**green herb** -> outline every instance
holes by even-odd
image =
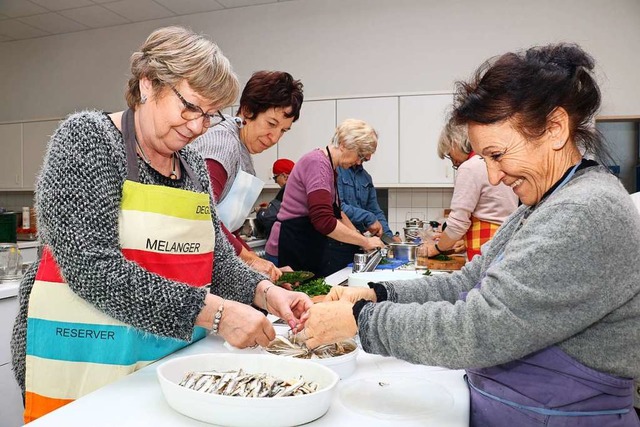
[[[313,297],[319,295],[325,295],[329,293],[331,289],[331,286],[327,284],[324,278],[318,278],[316,279],[310,280],[302,284],[295,288],[295,291],[306,293],[309,297]]]
[[[427,268],[423,274],[423,275],[428,276],[430,276],[432,274],[430,269]]]
[[[307,271],[296,271],[292,272],[284,272],[275,284],[280,285],[286,283],[293,284],[297,283],[301,283],[313,277],[314,273]]]
[[[434,260],[443,261],[448,261],[452,258],[444,254],[438,254],[437,256],[433,257]]]
[[[383,265],[390,264],[393,263],[385,257],[384,257],[380,260],[379,265]]]

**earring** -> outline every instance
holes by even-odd
[[[147,100],[147,96],[145,95],[141,95],[141,99],[140,102],[141,104],[145,104]]]

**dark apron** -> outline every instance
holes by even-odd
[[[467,369],[465,379],[469,385],[471,400],[471,426],[511,427],[516,426],[581,427],[623,427],[640,426],[640,422],[633,408],[634,398],[634,383],[632,379],[618,377],[591,369],[568,355],[557,346],[552,346],[511,362],[489,368]],[[554,191],[568,182],[576,171],[576,166]],[[501,253],[493,263],[498,264],[502,259]],[[462,293],[459,298],[466,301],[467,293]],[[481,289],[481,279],[474,288]]]
[[[340,242],[329,237],[317,231],[313,226],[309,217],[305,216],[282,221],[281,224],[278,245],[278,262],[280,266],[289,266],[295,271],[301,270],[313,272],[317,277],[325,277],[347,266],[353,259],[353,255],[359,250],[358,246]],[[340,202],[336,180],[335,168],[333,182],[335,194],[334,201],[332,205],[334,215],[339,221],[341,218]],[[328,158],[333,168],[332,157],[327,147]]]

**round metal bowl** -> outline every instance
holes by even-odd
[[[389,246],[393,259],[405,260],[410,261],[417,261],[417,250],[419,245],[412,243],[391,243]]]

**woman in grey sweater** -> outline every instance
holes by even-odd
[[[508,53],[482,66],[471,83],[459,83],[453,118],[460,124],[467,124],[473,149],[486,163],[490,182],[495,185],[501,182],[511,187],[523,204],[503,224],[494,237],[460,272],[409,281],[370,284],[371,288],[333,288],[328,300],[339,300],[314,305],[304,327],[310,348],[359,333],[364,351],[393,356],[415,363],[465,369],[471,397],[471,424],[475,426],[640,426],[633,408],[633,379],[640,376],[640,219],[626,190],[607,168],[581,154],[606,160],[606,149],[591,122],[600,105],[600,91],[592,76],[593,60],[576,45],[557,45],[532,48],[522,53]]]
[[[220,228],[204,160],[186,144],[223,119],[218,110],[232,103],[240,87],[227,59],[212,41],[177,26],[155,30],[131,59],[132,75],[127,93],[128,111],[109,114],[97,111],[75,113],[61,123],[51,139],[36,190],[39,236],[44,247],[42,255],[25,276],[20,286],[20,309],[15,324],[12,342],[13,366],[17,381],[25,392],[25,422],[31,421],[67,403],[144,366],[206,335],[208,329],[237,347],[268,344],[276,335],[270,322],[249,303],[286,319],[293,328],[312,301],[305,295],[284,290],[252,270],[236,257]]]

